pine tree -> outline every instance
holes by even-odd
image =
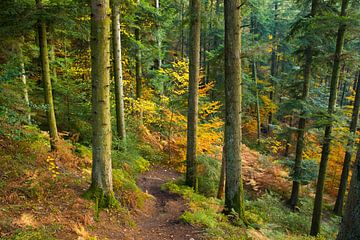
[[[241,142],[242,138],[241,127],[241,103],[242,99],[241,88],[241,19],[241,0],[224,0],[225,31],[225,113],[225,143],[226,175],[225,198],[225,212],[229,213],[233,210],[238,213],[240,219],[245,221],[244,210],[244,195],[241,174]]]
[[[113,59],[113,68],[114,72],[115,92],[116,114],[117,134],[123,141],[126,137],[125,122],[124,103],[123,80],[122,65],[121,46],[121,42],[120,19],[120,14],[119,7],[116,0],[111,0],[112,18],[112,25]]]
[[[47,37],[46,24],[44,20],[40,17],[38,24],[38,35],[39,41],[40,57],[42,72],[42,78],[44,87],[45,101],[47,108],[47,119],[49,127],[51,149],[54,150],[56,149],[56,145],[58,138],[58,134],[57,129],[55,112],[53,100],[52,87],[51,79],[50,74],[49,57],[48,50]],[[42,0],[36,0],[38,10],[42,11],[43,7]]]
[[[344,42],[346,27],[346,23],[341,23],[338,29],[335,54],[334,57],[333,66],[330,85],[330,92],[328,108],[329,119],[329,123],[326,125],[325,130],[324,139],[320,163],[318,178],[316,188],[316,192],[312,220],[310,235],[315,236],[319,234],[320,230],[320,226],[322,207],[323,193],[326,174],[327,165],[329,157],[330,152],[331,138],[332,129],[333,125],[332,121],[333,115],[335,112],[335,108],[339,75],[341,56],[342,51]],[[345,17],[349,2],[349,0],[342,0],[342,3],[340,16]]]
[[[188,108],[187,131],[187,143],[186,164],[187,168],[186,173],[186,184],[196,189],[196,170],[197,166],[196,161],[197,137],[198,105],[198,90],[200,70],[200,42],[201,20],[200,16],[201,10],[201,0],[190,0],[190,21],[189,44],[189,85]]]

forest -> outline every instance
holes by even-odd
[[[0,0],[0,239],[9,240],[116,240],[360,240],[360,144],[358,123],[360,104],[360,0]]]

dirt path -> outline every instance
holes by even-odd
[[[151,194],[154,198],[146,201],[145,206],[145,210],[136,217],[137,228],[133,233],[133,239],[138,240],[197,240],[201,239],[202,229],[196,228],[179,220],[180,216],[186,209],[187,202],[179,195],[170,193],[170,192],[161,190],[161,185],[166,182],[178,178],[179,174],[165,168],[156,166],[149,171],[140,176],[138,180],[138,184],[144,192]]]

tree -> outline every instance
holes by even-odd
[[[38,35],[39,41],[40,57],[42,73],[42,77],[44,88],[45,98],[45,102],[47,106],[47,119],[49,127],[51,149],[54,150],[56,149],[56,143],[58,139],[58,134],[57,129],[55,112],[53,100],[52,89],[52,85],[50,75],[49,57],[48,50],[47,38],[46,25],[45,20],[40,17],[38,24]],[[41,11],[43,7],[42,0],[36,0],[37,8]]]
[[[117,133],[121,140],[126,138],[125,122],[124,103],[123,80],[122,67],[121,44],[120,18],[120,14],[119,7],[116,0],[111,0],[112,18],[112,24],[113,58],[114,79],[115,85],[115,93],[116,113]]]
[[[333,124],[333,115],[335,112],[335,108],[337,92],[337,88],[339,76],[340,63],[341,59],[341,55],[344,43],[345,34],[346,28],[346,24],[342,21],[338,29],[336,44],[336,48],[334,58],[330,86],[330,93],[328,107],[329,122],[327,124],[325,128],[325,132],[319,170],[318,178],[316,188],[316,192],[312,220],[310,235],[315,236],[319,233],[320,229],[320,225],[322,208],[322,204],[324,185],[325,181],[327,164],[329,157],[331,141],[331,136]],[[342,0],[341,10],[340,17],[345,17],[349,1],[350,0]]]
[[[242,137],[241,130],[241,103],[242,99],[241,90],[241,16],[240,8],[241,6],[241,0],[224,0],[225,31],[225,115],[225,149],[226,169],[225,204],[225,212],[229,213],[233,210],[237,212],[240,219],[245,220],[244,211],[244,195],[241,174],[241,141]]]
[[[141,64],[141,60],[140,37],[140,26],[136,26],[135,31],[135,40],[137,41],[135,61],[136,87],[136,99],[141,99],[142,95],[142,79]],[[138,8],[140,5],[140,0],[137,0]],[[137,21],[137,24],[139,24],[139,18]]]
[[[340,230],[336,239],[339,240],[351,240],[360,239],[360,220],[359,222],[360,214],[360,142],[357,147],[356,160],[353,169],[350,186],[344,216],[340,228]]]
[[[191,187],[196,188],[196,158],[197,132],[198,110],[198,87],[199,83],[200,61],[200,42],[201,20],[200,16],[201,10],[201,0],[190,0],[190,21],[189,44],[189,84],[188,107],[187,130],[187,141],[186,164],[187,168],[186,173],[186,184]]]
[[[348,141],[343,166],[340,182],[338,193],[336,201],[334,208],[334,213],[338,215],[342,215],[343,204],[346,190],[349,173],[352,154],[352,151],[355,139],[354,140],[354,135],[356,134],[358,118],[360,105],[360,85],[358,80],[357,82],[355,99],[354,101],[351,121],[349,130],[351,135]],[[360,73],[359,73],[357,78],[360,80]]]
[[[305,145],[304,140],[306,124],[306,119],[305,115],[306,113],[303,109],[300,117],[298,125],[297,140],[295,158],[293,174],[294,178],[293,182],[291,195],[289,203],[292,208],[294,208],[297,206],[300,188],[301,180],[301,169],[304,147]],[[309,93],[311,75],[311,71],[313,58],[313,48],[311,44],[308,44],[305,49],[305,62],[303,72],[303,87],[301,99],[304,105],[307,100]],[[312,0],[311,10],[309,18],[315,17],[317,11],[318,5],[318,0]]]
[[[100,207],[110,207],[116,204],[113,192],[112,175],[111,150],[111,130],[110,97],[110,46],[109,42],[110,36],[110,12],[109,0],[91,0],[91,50],[92,68],[91,72],[92,78],[92,118],[93,123],[92,152],[93,163],[92,168],[92,180],[90,188],[85,196],[89,198],[95,198],[98,202]]]

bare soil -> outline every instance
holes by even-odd
[[[179,195],[161,189],[161,185],[168,181],[178,178],[180,175],[174,171],[163,167],[155,166],[149,171],[141,175],[138,179],[138,184],[143,191],[153,196],[153,198],[149,198],[145,203],[145,209],[136,215],[135,220],[137,224],[137,228],[129,231],[127,235],[127,239],[142,240],[193,240],[204,239],[203,234],[203,230],[200,228],[192,226],[180,220],[180,217],[187,208],[187,202]]]

